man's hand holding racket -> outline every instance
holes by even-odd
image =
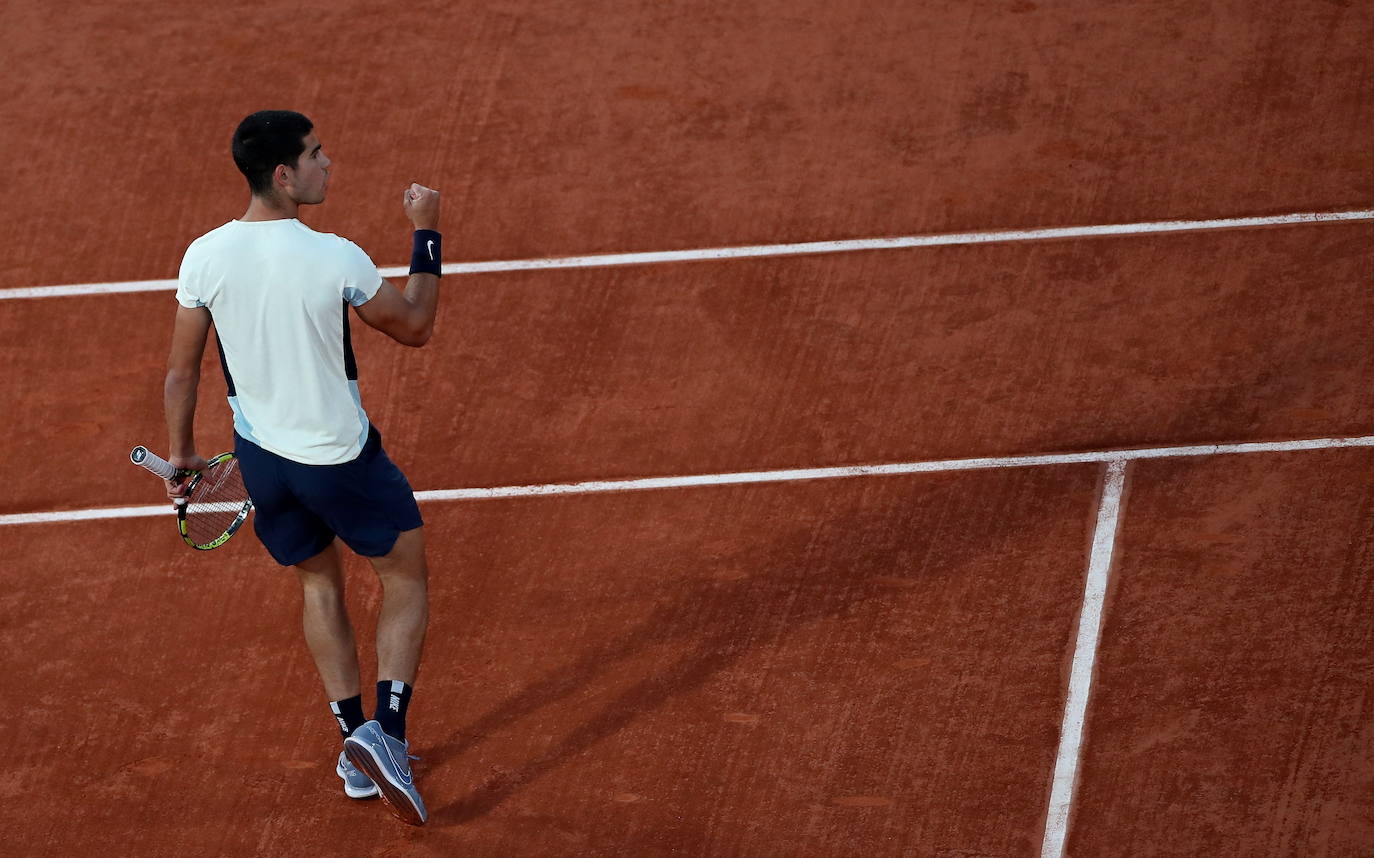
[[[190,477],[209,468],[209,461],[196,454],[189,456],[170,456],[167,461],[179,472],[173,479],[164,480],[168,497],[178,506],[183,504],[189,492]]]
[[[224,453],[207,460],[195,454],[164,460],[141,445],[131,450],[131,461],[163,479],[168,496],[177,504],[178,528],[184,541],[196,549],[207,550],[220,546],[234,534],[246,519],[253,505],[244,484],[238,461],[232,453]]]

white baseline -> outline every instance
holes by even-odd
[[[1235,454],[1293,452],[1342,448],[1374,448],[1374,435],[1275,442],[1249,442],[985,458],[952,459],[901,463],[659,477],[570,483],[420,491],[414,494],[419,502],[427,502],[596,493],[843,478],[1028,467]],[[101,519],[116,519],[172,514],[174,510],[170,505],[156,505],[0,515],[0,526]]]
[[[638,265],[926,247],[1204,231],[1211,230],[1374,220],[1374,209],[1338,212],[1310,212],[1265,216],[1236,217],[1202,220],[1179,220],[1100,225],[929,234],[907,236],[648,252],[624,253],[444,264],[443,274],[470,274],[509,271]],[[0,289],[0,300],[110,294],[175,290],[176,279],[27,287]],[[409,271],[404,265],[379,268],[383,277],[402,277]]]

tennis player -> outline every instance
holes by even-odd
[[[201,361],[211,324],[215,327],[235,430],[235,452],[255,507],[254,530],[277,564],[294,567],[303,588],[303,632],[345,742],[335,767],[349,798],[383,797],[398,818],[421,825],[428,815],[410,772],[406,719],[427,625],[427,570],[421,517],[406,476],[390,461],[360,401],[349,327],[349,306],[361,320],[406,345],[420,347],[430,339],[436,314],[441,257],[439,192],[414,183],[403,193],[403,211],[414,227],[410,276],[403,291],[383,279],[367,253],[345,238],[312,230],[297,219],[300,207],[324,202],[332,166],[309,119],[291,111],[261,111],[244,118],[233,135],[232,156],[252,192],[246,213],[193,241],[182,259],[165,397],[172,465],[195,470],[206,466],[193,441],[193,423]],[[354,631],[346,611],[339,541],[370,560],[384,590],[377,626],[377,705],[371,720],[364,716]],[[183,483],[168,482],[169,497],[184,495]]]

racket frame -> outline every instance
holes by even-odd
[[[254,505],[250,497],[243,504],[236,517],[226,530],[217,538],[206,544],[199,544],[193,541],[189,535],[186,518],[190,502],[177,505],[178,529],[184,542],[196,550],[211,550],[223,544],[234,535],[244,522]],[[186,497],[189,499],[198,484],[209,470],[216,465],[235,458],[233,452],[225,452],[211,458],[203,471],[194,472],[186,486]]]
[[[211,550],[225,543],[240,527],[253,507],[251,498],[246,499],[236,517],[220,536],[206,544],[197,544],[190,536],[186,518],[189,505],[189,497],[207,472],[214,466],[235,458],[232,452],[222,453],[209,460],[205,469],[201,471],[178,469],[140,444],[131,450],[130,461],[166,480],[181,478],[188,479],[185,498],[177,498],[180,502],[176,504],[178,516],[178,530],[184,542],[196,550]]]

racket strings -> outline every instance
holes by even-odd
[[[236,458],[229,458],[204,470],[187,500],[184,513],[187,538],[198,545],[206,545],[220,537],[232,527],[248,502],[248,496]]]

